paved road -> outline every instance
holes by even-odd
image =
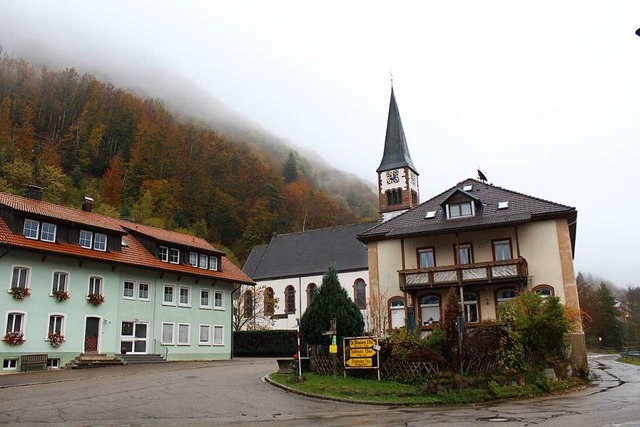
[[[640,427],[640,367],[620,364],[611,356],[592,356],[590,360],[593,372],[600,378],[597,386],[584,391],[566,395],[464,407],[407,408],[356,405],[305,398],[276,389],[260,380],[263,375],[275,369],[276,365],[272,359],[237,359],[232,361],[177,363],[7,375],[0,375],[0,424],[28,425],[41,423],[75,425],[216,425],[341,426],[345,425],[390,426],[487,426],[497,424],[511,426],[609,426]]]

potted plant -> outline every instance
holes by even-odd
[[[9,345],[13,346],[22,345],[24,342],[24,336],[23,332],[7,332],[3,338],[2,341]]]
[[[97,306],[101,305],[104,302],[105,298],[103,295],[99,294],[88,294],[87,299],[88,303],[92,305]]]
[[[62,334],[55,332],[57,333],[50,333],[48,336],[49,342],[51,346],[51,347],[56,348],[60,346],[65,340],[65,338]]]
[[[17,300],[22,300],[27,297],[30,296],[30,289],[25,287],[12,287],[11,290],[12,297]]]
[[[59,291],[54,291],[52,292],[52,296],[59,302],[65,301],[66,300],[70,298],[70,296],[68,292],[64,290],[57,290]]]

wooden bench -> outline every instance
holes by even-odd
[[[31,354],[29,355],[22,355],[20,358],[20,366],[22,371],[26,372],[28,366],[33,365],[43,365],[46,369],[48,358],[48,354]]]

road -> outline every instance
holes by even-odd
[[[231,361],[181,363],[141,366],[130,366],[77,371],[0,375],[0,424],[29,425],[40,423],[74,425],[173,425],[201,425],[356,426],[486,426],[498,424],[505,426],[609,426],[640,427],[640,367],[615,363],[615,356],[590,356],[593,373],[599,377],[596,387],[565,395],[460,407],[411,408],[359,405],[306,398],[277,389],[260,380],[263,376],[277,367],[273,359],[238,359]]]

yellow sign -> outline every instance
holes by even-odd
[[[350,348],[368,348],[372,347],[376,344],[374,339],[351,339],[350,338],[349,343]]]
[[[373,363],[371,358],[351,358],[346,361],[346,365],[347,365],[351,367],[372,367]]]
[[[350,349],[349,353],[350,357],[371,357],[375,355],[376,351],[371,348],[350,348]]]
[[[337,345],[330,345],[329,352],[331,354],[337,354]]]

